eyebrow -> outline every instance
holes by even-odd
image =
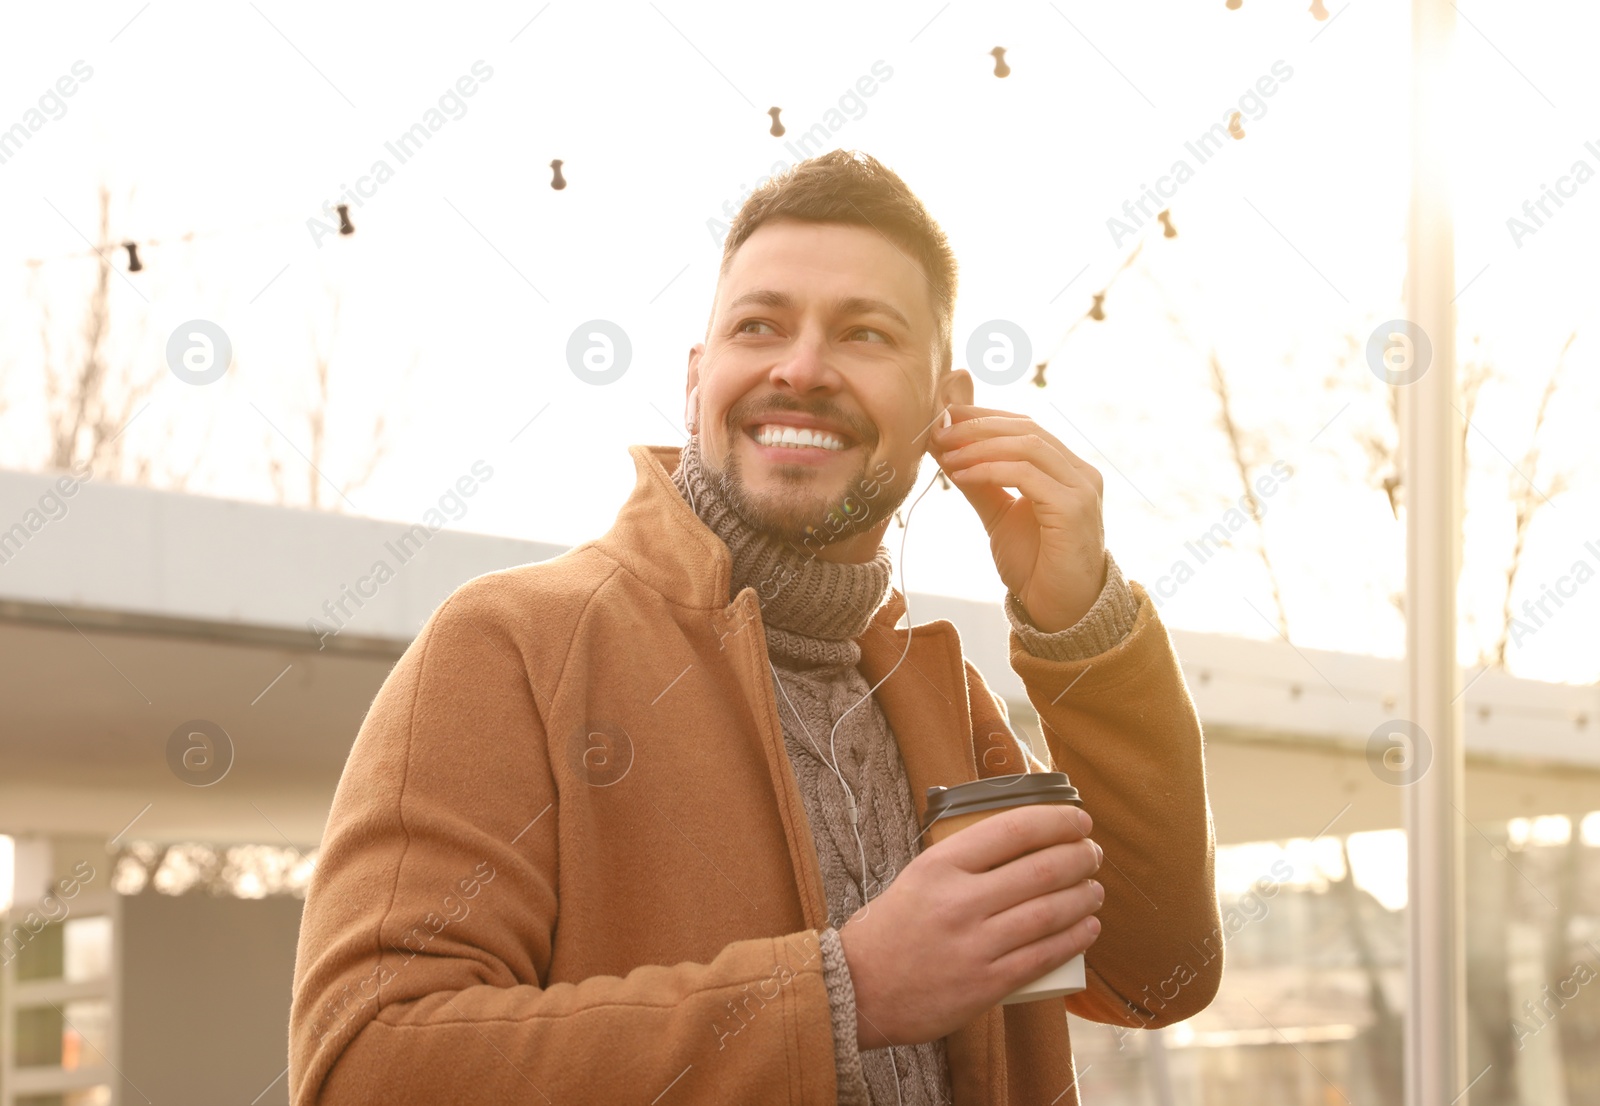
[[[886,301],[867,297],[848,296],[841,297],[826,304],[834,313],[851,314],[862,314],[877,313],[893,319],[909,332],[914,328],[901,311]],[[757,289],[740,296],[730,303],[727,309],[730,314],[745,305],[756,305],[779,309],[793,309],[795,305],[792,297],[781,291],[766,289]]]

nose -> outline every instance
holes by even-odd
[[[776,389],[785,387],[799,395],[817,394],[832,395],[840,390],[843,378],[830,363],[825,340],[820,335],[801,334],[773,366],[769,376],[770,382]]]

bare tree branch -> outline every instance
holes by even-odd
[[[139,458],[128,473],[122,472],[129,447],[121,432],[162,377],[159,370],[139,381],[131,358],[121,362],[124,367],[113,371],[110,343],[112,328],[110,289],[115,255],[112,248],[110,189],[103,184],[98,189],[98,240],[93,281],[80,326],[80,345],[76,352],[62,355],[60,362],[52,339],[54,316],[37,270],[30,285],[39,303],[41,362],[44,382],[47,466],[64,469],[86,462],[102,473],[148,482],[152,469],[152,458]]]
[[[1279,631],[1285,639],[1289,640],[1289,624],[1280,584],[1268,552],[1263,516],[1250,481],[1249,464],[1243,433],[1232,413],[1230,393],[1222,366],[1213,348],[1209,355],[1212,387],[1220,403],[1220,424],[1229,445],[1230,453],[1244,492],[1244,499],[1249,503],[1251,516],[1256,525],[1258,537],[1258,552],[1267,574],[1277,612]]]
[[[275,455],[273,449],[273,440],[270,432],[263,432],[264,453],[267,459],[269,479],[274,490],[274,496],[275,502],[281,505],[287,504],[288,500],[282,462]]]
[[[1512,602],[1515,583],[1522,563],[1528,530],[1538,509],[1569,487],[1569,476],[1559,472],[1548,481],[1549,491],[1543,495],[1535,485],[1541,452],[1541,435],[1548,413],[1550,401],[1557,389],[1568,352],[1578,333],[1573,330],[1561,349],[1538,403],[1529,445],[1519,468],[1522,476],[1512,475],[1514,512],[1512,553],[1505,574],[1506,582],[1503,596],[1501,626],[1493,652],[1493,664],[1504,669],[1513,621]]]
[[[356,477],[345,484],[342,490],[347,495],[360,489],[371,479],[382,460],[388,455],[392,444],[389,439],[385,415],[380,411],[375,420],[371,438],[373,444],[365,465]],[[410,383],[414,376],[419,357],[414,351],[411,360],[402,378],[400,391]]]
[[[83,352],[70,380],[56,389],[63,406],[52,412],[49,465],[59,469],[72,468],[78,459],[81,436],[86,427],[96,426],[100,421],[97,407],[102,403],[105,368],[102,346],[109,328],[108,307],[110,264],[103,250],[96,254],[95,282],[82,322]],[[99,217],[98,240],[103,243],[108,239],[110,227],[110,190],[102,185],[99,190]],[[90,441],[87,460],[98,460],[100,442]]]

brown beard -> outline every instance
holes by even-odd
[[[882,467],[894,468],[886,461],[871,463],[864,458],[861,466],[841,492],[824,499],[814,491],[807,496],[812,501],[795,510],[785,511],[752,494],[743,478],[737,442],[733,441],[727,465],[713,469],[702,451],[701,462],[706,475],[714,484],[731,511],[749,527],[813,556],[818,548],[872,529],[901,505],[915,485],[916,471],[903,475],[896,473],[894,481],[886,483]],[[779,468],[777,477],[788,486],[800,487],[804,478],[789,480]]]

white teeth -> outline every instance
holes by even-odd
[[[773,424],[769,424],[758,427],[755,437],[763,445],[785,445],[805,447],[818,447],[834,451],[841,451],[846,448],[842,440],[835,436],[824,431]]]

